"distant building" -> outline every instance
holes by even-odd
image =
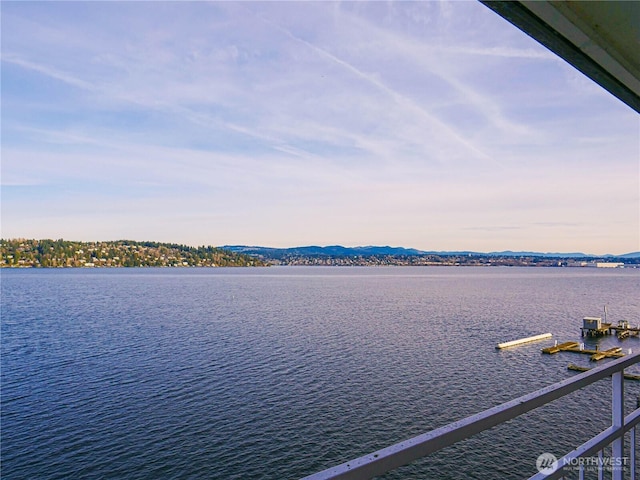
[[[597,268],[622,268],[624,267],[624,263],[618,262],[597,262],[596,265]]]
[[[586,261],[568,261],[567,264],[568,267],[581,267],[596,266],[594,264]]]
[[[583,261],[570,261],[566,263],[568,267],[581,267],[604,268],[622,268],[626,265],[621,262],[605,262]]]

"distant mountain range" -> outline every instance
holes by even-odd
[[[385,246],[369,246],[347,247],[338,245],[322,247],[318,246],[306,246],[287,248],[277,248],[257,246],[231,245],[226,245],[219,248],[238,253],[275,259],[294,256],[311,257],[358,257],[381,256],[423,256],[427,255],[450,256],[497,257],[522,257],[580,259],[633,259],[640,258],[640,252],[636,252],[619,255],[595,255],[576,252],[567,253],[551,252],[511,251],[490,252],[458,251],[425,251],[409,248]]]
[[[387,246],[381,247],[375,246],[353,247],[346,247],[337,245],[324,247],[318,246],[307,246],[287,248],[277,248],[254,246],[239,246],[225,246],[220,248],[231,251],[235,253],[244,253],[250,255],[258,255],[270,258],[280,258],[284,256],[329,256],[336,257],[359,256],[400,255],[405,256],[424,255],[426,252],[414,249],[408,249],[401,247],[391,247]]]

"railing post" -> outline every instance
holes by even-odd
[[[604,480],[603,458],[603,451],[599,449],[598,456],[598,480]]]
[[[636,427],[633,427],[630,432],[630,453],[631,477],[630,475],[631,480],[635,480],[636,476],[636,468],[635,464],[636,460]],[[640,408],[640,395],[636,399],[636,408]]]
[[[636,476],[636,470],[635,466],[636,458],[636,427],[633,427],[630,432],[631,437],[630,438],[630,453],[631,477],[630,475],[631,480],[635,480]]]
[[[624,420],[624,386],[623,377],[624,371],[619,371],[612,374],[612,426],[615,428],[622,428]],[[612,476],[612,480],[623,480],[624,468],[623,450],[624,440],[624,435],[621,435],[612,442],[612,456],[611,460]]]

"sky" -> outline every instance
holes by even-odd
[[[621,254],[640,250],[640,120],[637,113],[477,1],[363,2],[1,2],[1,238],[43,238],[90,241],[126,239],[201,245],[255,245],[277,247],[312,245],[388,245],[431,250],[575,252]]]

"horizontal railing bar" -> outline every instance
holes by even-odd
[[[390,446],[306,477],[304,480],[347,479],[360,480],[378,476],[488,429],[505,422],[593,383],[640,361],[640,352],[611,361],[604,365],[507,402],[466,418]]]
[[[615,439],[620,437],[640,423],[640,407],[625,417],[623,426],[618,428],[610,427],[603,431],[569,453],[557,460],[557,467],[555,471],[547,474],[540,472],[530,477],[529,480],[551,480],[560,478],[567,473],[563,471],[563,467],[570,465],[573,460],[581,457],[585,457],[596,453],[608,445]]]

